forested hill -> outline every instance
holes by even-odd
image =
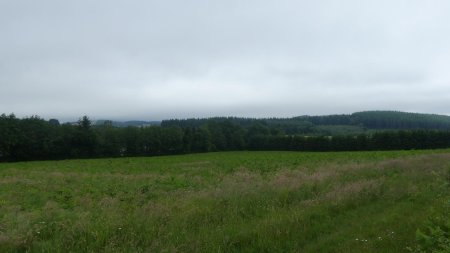
[[[105,121],[101,124],[93,124],[86,115],[75,123],[60,124],[57,119],[44,120],[36,116],[20,119],[12,115],[0,114],[0,161],[13,161],[105,157],[162,155],[217,151],[244,150],[272,150],[319,151],[381,150],[412,149],[450,148],[450,117],[444,116],[411,113],[373,111],[375,112],[360,112],[349,115],[305,116],[283,119],[278,118],[260,119],[236,118],[223,118],[172,120],[162,121],[161,126],[155,125],[116,127],[112,121]]]
[[[368,128],[373,129],[443,129],[447,130],[450,129],[450,116],[431,114],[409,113],[404,112],[388,111],[369,111],[363,112],[353,113],[350,117],[353,122],[357,124],[361,124]]]
[[[161,126],[165,127],[176,126],[183,128],[190,127],[200,127],[211,122],[220,122],[229,121],[242,127],[247,128],[256,124],[285,132],[287,134],[331,134],[329,135],[339,134],[360,133],[369,130],[384,130],[382,129],[395,130],[420,129],[427,130],[450,130],[450,116],[430,114],[411,113],[394,111],[366,111],[364,112],[358,112],[351,114],[316,116],[301,116],[290,118],[270,118],[262,119],[229,117],[221,117],[198,119],[175,119],[162,121]]]
[[[394,111],[367,111],[363,112],[358,112],[348,115],[309,116],[303,116],[292,118],[298,120],[304,120],[312,123],[316,125],[360,125],[370,129],[429,129],[427,130],[436,129],[450,129],[450,116],[431,114],[410,113]]]

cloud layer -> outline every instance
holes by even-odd
[[[277,1],[236,0],[224,1],[199,0],[189,1],[174,0],[164,1],[25,1],[4,0],[0,4],[0,113],[15,113],[20,116],[35,115],[71,119],[87,114],[94,118],[158,120],[166,118],[220,116],[278,117],[311,114],[347,113],[361,110],[386,109],[450,114],[450,15],[450,2],[442,0],[428,1],[411,0],[389,1],[326,0],[310,1],[283,0]]]

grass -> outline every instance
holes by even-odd
[[[416,245],[416,230],[425,226],[426,220],[449,196],[446,180],[450,172],[450,150],[426,151],[308,153],[292,152],[227,152],[160,157],[78,160],[15,163],[0,164],[0,252],[407,252]]]

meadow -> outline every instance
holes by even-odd
[[[426,231],[430,219],[448,214],[450,170],[450,150],[351,152],[224,152],[170,156],[5,163],[0,163],[0,252],[389,252],[404,252],[417,251],[416,230]]]

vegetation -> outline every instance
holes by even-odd
[[[440,250],[433,241],[448,242],[448,228],[439,224],[449,224],[443,204],[450,202],[448,183],[450,160],[449,150],[423,151],[336,152],[232,152],[150,157],[7,163],[0,164],[0,252],[399,252]],[[430,225],[427,218],[444,217]],[[416,241],[416,231],[427,239]],[[438,226],[443,232],[434,232]]]
[[[416,233],[416,237],[419,244],[414,247],[407,248],[411,251],[423,253],[428,252],[432,252],[441,253],[450,252],[450,192],[450,169],[447,170],[446,178],[442,179],[441,189],[445,189],[443,193],[437,191],[437,199],[441,199],[443,202],[436,204],[427,220],[425,227],[417,230]]]
[[[217,121],[225,121],[227,120],[244,128],[248,128],[256,124],[262,125],[274,130],[281,131],[289,135],[301,134],[316,135],[333,135],[343,133],[361,133],[369,129],[394,129],[401,130],[416,129],[439,130],[445,130],[450,129],[450,116],[428,114],[410,113],[391,111],[369,111],[365,112],[359,112],[348,115],[303,116],[283,119],[277,118],[262,119],[240,118],[231,117],[227,118],[194,119],[178,120],[166,120],[161,123],[162,126],[197,127],[204,125],[210,120]]]
[[[36,116],[19,120],[13,115],[0,115],[0,161],[16,161],[82,158],[137,156],[148,156],[220,151],[255,150],[316,151],[344,151],[433,149],[450,147],[450,129],[446,122],[449,117],[445,116],[392,112],[363,112],[350,115],[313,116],[305,116],[289,119],[258,119],[224,118],[175,120],[162,121],[161,126],[129,127],[116,127],[112,121],[105,121],[94,126],[86,115],[75,123],[60,124],[56,119],[46,121]],[[395,128],[388,131],[375,130],[378,128]],[[373,128],[368,132],[367,127]]]

